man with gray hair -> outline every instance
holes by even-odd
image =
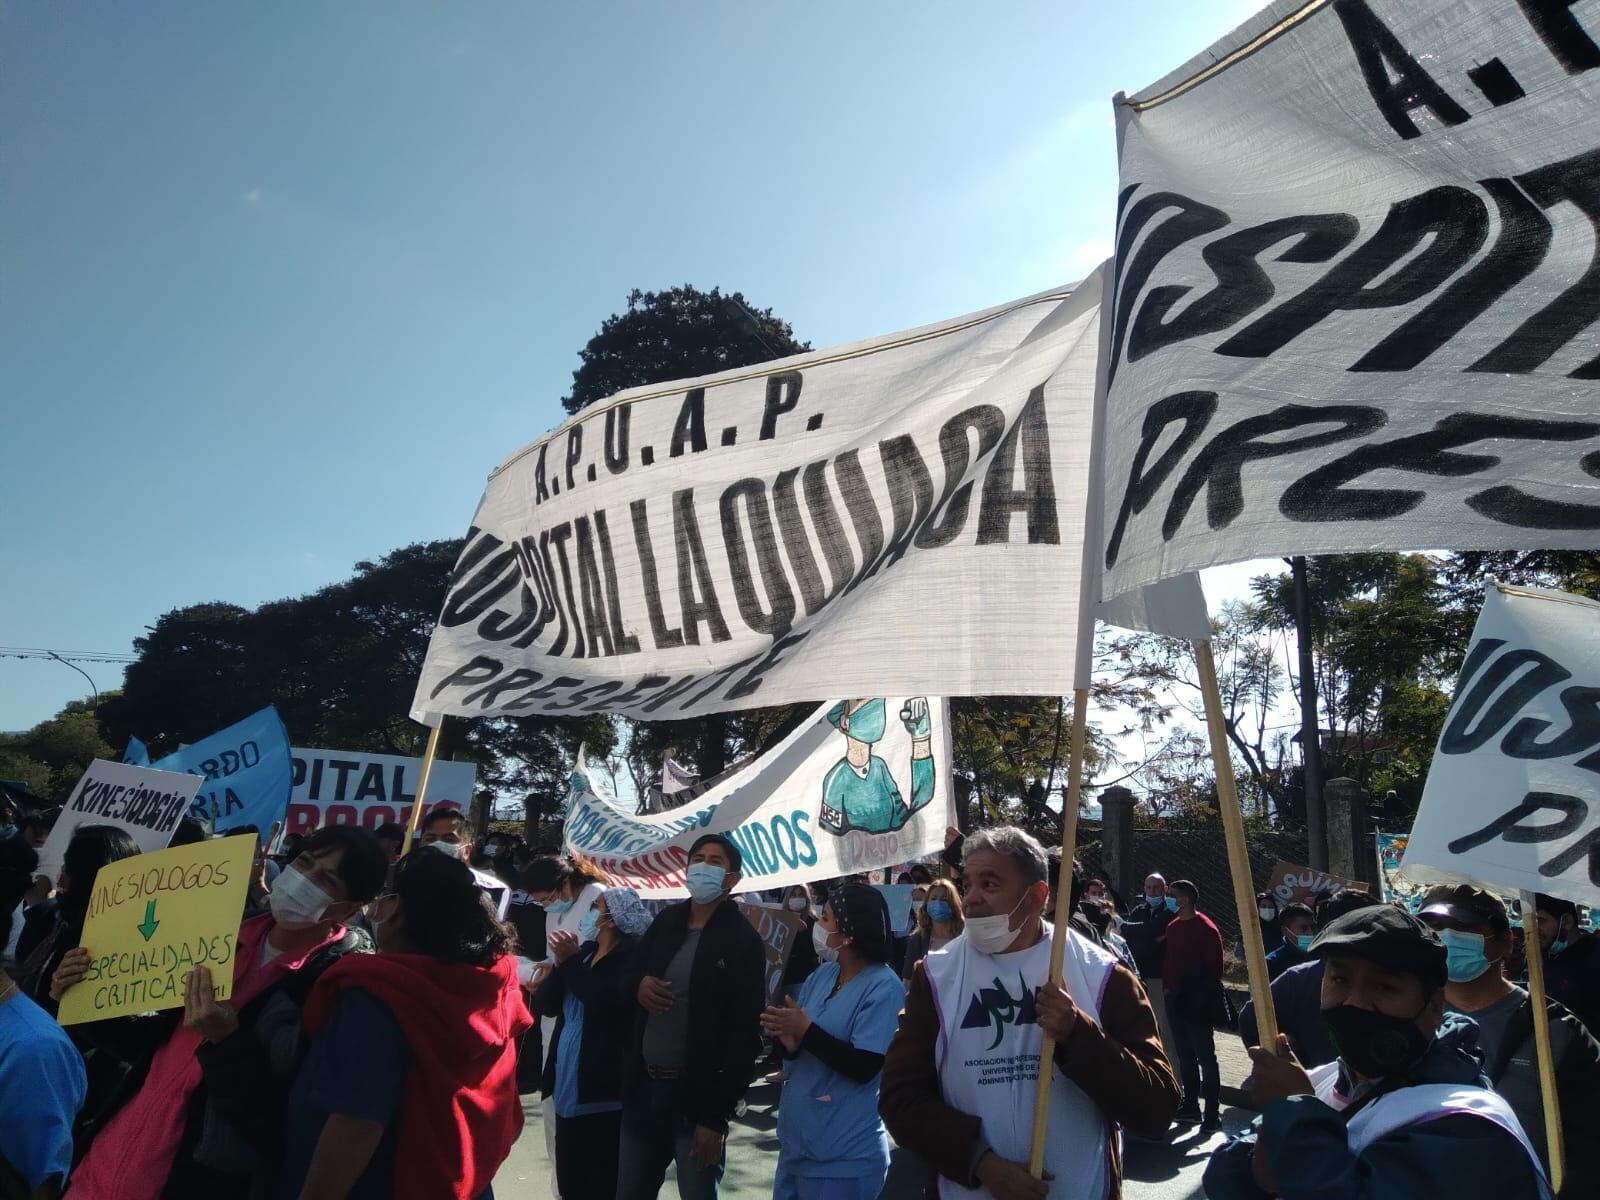
[[[1161,1047],[1155,1015],[1137,978],[1110,953],[1071,929],[1056,930],[1045,920],[1048,897],[1047,860],[1042,846],[1023,830],[1007,826],[979,832],[966,839],[962,863],[966,922],[964,934],[916,965],[895,1037],[884,1060],[879,1109],[895,1142],[921,1155],[936,1172],[939,1196],[1082,1200],[1121,1196],[1117,1125],[1150,1137],[1163,1135],[1179,1102],[1179,1087]],[[1055,1039],[1044,1181],[1033,1180],[1027,1171],[1037,1068],[1045,1035]],[[1066,937],[1063,985],[1049,986],[1052,939]]]

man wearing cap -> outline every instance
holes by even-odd
[[[1416,918],[1392,906],[1377,906],[1351,912],[1324,926],[1311,951],[1324,962],[1322,1015],[1341,1057],[1307,1073],[1293,1057],[1282,1034],[1275,1050],[1253,1046],[1254,1100],[1263,1113],[1253,1129],[1214,1152],[1202,1182],[1210,1200],[1257,1200],[1263,1196],[1294,1200],[1414,1200],[1418,1197],[1494,1197],[1498,1200],[1544,1200],[1551,1196],[1542,1165],[1508,1102],[1484,1086],[1474,1027],[1457,1019],[1442,1028],[1448,958],[1440,937]]]
[[[1596,1039],[1600,1039],[1600,936],[1585,932],[1579,924],[1577,906],[1571,901],[1541,894],[1536,897],[1536,925],[1539,945],[1545,955],[1546,986],[1551,998],[1558,1000],[1574,1013]]]
[[[690,899],[664,909],[646,931],[625,975],[625,987],[637,1000],[636,1019],[626,1054],[617,1200],[653,1200],[661,1188],[667,1166],[675,1162],[680,1200],[714,1200],[724,1171],[727,1127],[751,1080],[761,1044],[759,1023],[765,1004],[765,952],[759,936],[729,896],[741,878],[742,854],[730,838],[706,833],[691,845],[685,877]]]
[[[1511,945],[1510,922],[1503,903],[1489,892],[1467,884],[1437,886],[1426,893],[1418,916],[1442,938],[1447,954],[1446,1012],[1475,1022],[1486,1076],[1493,1088],[1508,1101],[1548,1170],[1540,1075],[1535,1050],[1532,1001],[1527,991],[1506,979],[1503,966]],[[1561,1196],[1600,1196],[1600,1138],[1572,1135],[1581,1130],[1600,1131],[1600,1047],[1571,1012],[1553,999],[1548,1004],[1558,1098],[1563,1128],[1567,1130],[1565,1179]]]

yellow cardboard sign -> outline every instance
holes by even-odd
[[[186,980],[194,966],[209,966],[218,1000],[231,994],[236,944],[257,840],[249,836],[232,836],[134,856],[105,866],[96,876],[81,943],[93,956],[87,976],[64,993],[57,1016],[61,1025],[180,1007],[184,1004]]]

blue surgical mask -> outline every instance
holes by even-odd
[[[1447,951],[1447,975],[1450,982],[1465,983],[1475,980],[1484,974],[1491,965],[1485,954],[1485,937],[1481,935],[1446,929],[1437,932]]]
[[[859,708],[848,714],[848,736],[866,743],[875,743],[881,740],[884,734],[886,722],[885,705],[884,698],[870,699]]]
[[[936,899],[928,901],[925,908],[926,914],[932,922],[947,922],[953,919],[954,912],[949,901]]]
[[[1293,936],[1293,941],[1297,949],[1302,952],[1308,952],[1316,938],[1317,934],[1299,934]]]
[[[580,944],[596,941],[598,937],[599,927],[599,916],[597,910],[592,908],[580,918],[579,928],[577,932]]]
[[[726,872],[723,868],[704,862],[690,865],[686,872],[686,885],[692,899],[702,904],[710,904],[721,895],[726,877]]]
[[[1565,939],[1559,939],[1552,941],[1548,952],[1549,956],[1553,957],[1560,954],[1568,948],[1569,942]]]
[[[1165,900],[1165,906],[1169,912],[1174,913],[1178,912],[1178,903],[1175,897],[1169,896]]]
[[[542,906],[548,914],[557,915],[566,914],[574,905],[574,899],[552,900]]]

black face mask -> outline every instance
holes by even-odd
[[[1416,1015],[1410,1018],[1390,1016],[1380,1012],[1347,1005],[1322,1010],[1321,1014],[1340,1057],[1351,1069],[1368,1079],[1403,1075],[1420,1062],[1432,1041],[1416,1024]]]

